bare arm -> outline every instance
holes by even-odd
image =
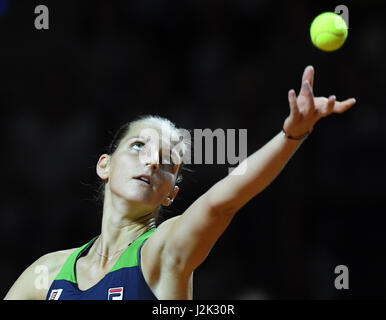
[[[4,298],[4,300],[45,300],[48,290],[57,274],[67,258],[75,249],[70,249],[61,251],[50,253],[43,256],[30,265],[18,278],[10,289]]]
[[[163,261],[182,273],[189,274],[205,259],[211,248],[224,231],[237,211],[266,187],[277,176],[300,145],[303,140],[289,140],[281,132],[265,145],[246,159],[230,174],[218,182],[198,199],[180,216],[163,227],[155,238],[160,243],[164,243],[163,252]],[[306,132],[310,132],[317,121],[332,113],[342,113],[355,104],[355,99],[348,99],[342,102],[337,102],[334,95],[327,98],[321,97],[314,97],[312,91],[314,71],[312,67],[307,67],[303,74],[301,90],[297,98],[294,90],[290,90],[288,96],[290,108],[290,114],[286,119],[284,125],[288,134],[295,137],[300,136]]]
[[[289,140],[280,132],[260,149],[247,158],[230,174],[216,184],[213,189],[211,197],[213,202],[218,204],[222,210],[231,214],[235,213],[249,201],[263,190],[275,179],[304,140]]]

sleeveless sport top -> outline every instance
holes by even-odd
[[[51,285],[46,298],[48,300],[150,300],[157,299],[147,284],[143,276],[140,264],[140,252],[143,244],[151,235],[157,229],[153,228],[139,237],[130,245],[126,248],[110,271],[97,283],[93,286],[86,290],[79,290],[77,283],[75,269],[76,261],[81,257],[84,252],[90,248],[98,236],[94,237],[91,241],[76,250],[68,257],[63,266]]]

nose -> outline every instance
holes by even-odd
[[[152,167],[150,168],[154,171],[157,171],[159,167],[159,164],[157,163],[148,163],[145,165]]]
[[[150,168],[154,171],[157,171],[159,167],[159,153],[154,150],[154,149],[149,153],[151,154],[150,157],[147,158],[145,164],[148,167],[152,167]]]

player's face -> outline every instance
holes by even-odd
[[[139,124],[131,129],[127,135],[122,141],[110,160],[109,180],[108,180],[110,192],[124,199],[136,202],[146,211],[150,212],[154,210],[161,204],[165,204],[166,198],[172,196],[172,199],[178,191],[178,187],[175,187],[175,183],[180,161],[172,161],[181,159],[171,143],[169,137],[162,136],[162,129],[154,126],[151,127]],[[150,177],[150,181],[142,181],[136,177],[141,175],[146,175]],[[174,156],[170,157],[171,151]]]

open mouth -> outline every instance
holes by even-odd
[[[142,181],[148,185],[150,186],[152,185],[150,180],[146,177],[141,176],[139,177],[135,177],[134,179]]]

